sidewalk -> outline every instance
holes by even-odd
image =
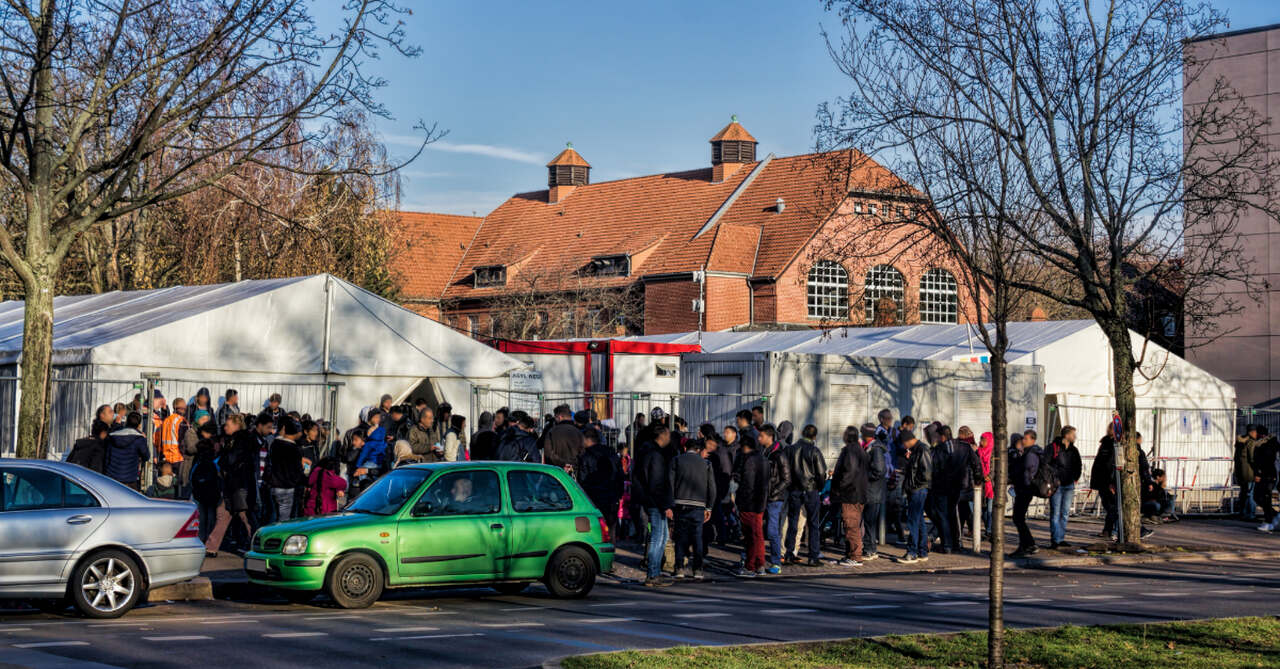
[[[1259,557],[1265,554],[1280,558],[1280,535],[1256,532],[1256,522],[1222,519],[1190,519],[1151,527],[1156,532],[1144,542],[1151,547],[1179,547],[1183,550],[1152,554],[1098,556],[1085,549],[1105,540],[1096,536],[1103,526],[1095,518],[1072,518],[1068,528],[1069,549],[1050,550],[1042,546],[1047,542],[1048,528],[1046,521],[1031,521],[1032,532],[1043,548],[1033,557],[1025,560],[1007,561],[1008,565],[1025,568],[1049,568],[1096,562],[1148,562],[1169,559],[1204,559],[1236,557]],[[897,561],[906,551],[895,545],[881,546],[879,559],[866,561],[861,568],[838,568],[833,562],[842,555],[828,551],[823,553],[824,563],[821,567],[788,566],[783,569],[783,576],[826,576],[857,573],[926,573],[957,570],[980,570],[987,569],[989,544],[984,542],[981,556],[965,552],[945,555],[934,552],[926,563],[904,564]],[[202,571],[214,583],[216,599],[255,597],[254,590],[248,587],[239,556],[224,552],[216,558],[206,559]],[[628,541],[618,545],[614,573],[604,579],[630,585],[643,581],[644,575],[639,568],[644,548]],[[740,559],[737,551],[713,547],[707,559],[706,577],[716,580],[729,580]],[[1006,528],[1006,542],[1017,542],[1011,522]],[[1014,550],[1011,543],[1005,551]]]

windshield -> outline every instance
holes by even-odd
[[[347,507],[347,511],[370,513],[378,515],[390,515],[396,513],[430,475],[432,471],[428,469],[407,468],[395,470],[379,479]]]

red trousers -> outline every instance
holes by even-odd
[[[744,540],[746,556],[744,568],[749,571],[756,571],[764,567],[765,549],[763,529],[763,513],[741,512],[740,519]]]

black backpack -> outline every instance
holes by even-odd
[[[209,459],[199,459],[190,472],[190,484],[193,498],[199,503],[210,506],[215,505],[220,501],[222,493],[222,483],[216,463]]]
[[[1032,491],[1035,496],[1043,498],[1050,498],[1060,488],[1060,479],[1057,469],[1053,466],[1047,453],[1043,451],[1039,454],[1037,470],[1032,479]]]

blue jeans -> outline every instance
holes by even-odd
[[[766,506],[765,518],[766,554],[766,562],[771,565],[780,565],[782,557],[782,539],[781,532],[783,515],[787,507],[787,501],[768,502]]]
[[[665,546],[668,539],[668,521],[663,510],[656,508],[644,508],[650,522],[650,535],[646,558],[648,562],[647,577],[651,579],[656,578],[661,574]]]
[[[1254,500],[1253,492],[1255,483],[1252,481],[1247,481],[1240,484],[1240,501],[1241,505],[1240,512],[1244,517],[1250,520],[1255,518],[1257,510],[1257,506]]]
[[[924,517],[925,506],[929,491],[926,488],[912,492],[908,497],[907,512],[907,519],[908,529],[911,535],[907,544],[907,556],[927,557],[929,545],[928,533],[925,526]]]
[[[1074,484],[1060,486],[1049,499],[1049,518],[1051,542],[1056,544],[1064,542],[1069,513],[1072,507],[1074,495]]]

